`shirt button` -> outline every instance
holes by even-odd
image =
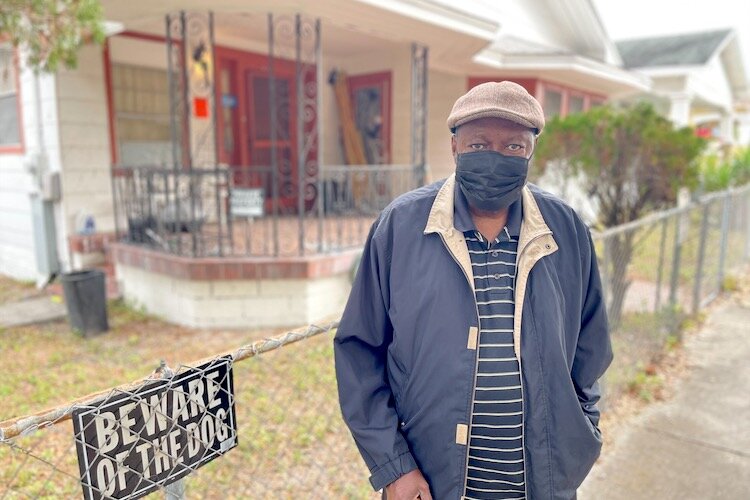
[[[498,252],[497,251],[493,251],[491,255],[494,257],[497,257],[498,256]]]
[[[494,279],[499,280],[500,278],[500,274],[495,274],[494,277]]]

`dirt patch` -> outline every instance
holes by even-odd
[[[7,277],[0,275],[0,304],[18,301],[38,296],[45,295],[45,291],[39,290],[35,287],[34,283],[30,282],[17,281]]]

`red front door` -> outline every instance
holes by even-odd
[[[297,207],[296,116],[294,65],[287,61],[274,61],[275,83],[276,134],[274,139],[271,129],[271,112],[272,108],[268,58],[257,54],[217,47],[218,70],[217,101],[220,105],[217,125],[220,148],[219,160],[229,165],[233,172],[233,187],[262,187],[265,191],[267,214],[273,210],[272,198],[273,192],[272,151],[276,151],[276,191],[279,211],[287,212]]]

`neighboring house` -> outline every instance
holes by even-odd
[[[456,59],[451,66],[432,72],[430,82],[430,114],[445,118],[456,98],[472,86],[487,81],[512,80],[522,85],[541,102],[547,118],[586,110],[609,100],[648,91],[650,83],[647,77],[624,69],[614,44],[609,38],[592,3],[588,0],[508,0],[501,2],[484,0],[479,2],[488,16],[499,21],[500,27],[490,44],[471,58]],[[428,161],[434,178],[444,177],[453,170],[452,158],[445,154],[449,142],[445,131],[437,123],[430,130],[431,147]]]
[[[491,80],[515,79],[541,100],[548,117],[584,110],[607,100],[648,90],[648,79],[622,69],[616,50],[608,39],[589,0],[471,1],[457,3],[443,0],[265,1],[179,2],[185,13],[170,11],[159,2],[103,0],[109,35],[103,47],[87,45],[80,50],[78,68],[40,76],[18,61],[13,50],[0,50],[0,110],[0,274],[43,281],[49,274],[104,263],[115,267],[123,296],[173,321],[196,326],[300,325],[338,312],[345,299],[353,266],[373,218],[390,199],[420,182],[444,177],[454,170],[446,119],[454,100],[475,84]],[[343,143],[341,113],[350,113],[361,133],[365,166],[346,165]]]
[[[668,117],[678,126],[695,126],[699,134],[716,139],[721,143],[729,145],[747,145],[750,141],[750,85],[741,53],[737,33],[730,29],[618,41],[617,46],[626,68],[651,77],[653,88],[647,93],[632,98],[650,100],[662,114]]]

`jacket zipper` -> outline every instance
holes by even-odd
[[[468,426],[465,463],[463,469],[463,497],[466,493],[466,483],[467,485],[466,473],[468,465],[472,422],[471,415],[473,412],[473,408],[476,386],[476,375],[478,368],[479,334],[475,352],[475,365],[472,379],[471,404]],[[525,446],[525,425],[524,423],[526,415],[522,363],[520,353],[517,356],[519,364],[519,379],[521,387],[522,402],[522,456],[524,467],[524,498],[528,499],[527,482],[527,472]],[[466,278],[471,288],[477,321],[478,334],[481,329],[478,307],[476,300],[476,296],[474,292],[473,283],[449,247],[442,233],[438,233],[443,244]],[[537,239],[553,233],[550,231],[536,235],[526,243],[522,249],[518,251],[518,256],[517,261],[520,262],[520,258],[523,253],[530,244]],[[514,278],[514,294],[517,274],[517,270]],[[514,298],[514,308],[515,306],[515,296]]]
[[[521,429],[522,433],[521,437],[522,441],[522,456],[524,467],[524,499],[528,500],[528,492],[527,488],[528,482],[525,447],[525,423],[526,415],[524,391],[523,373],[522,364],[522,358],[520,355],[520,342],[519,344],[519,352],[517,355],[519,366],[519,379],[521,387],[522,420],[522,425]],[[525,244],[523,248],[519,251],[517,261],[520,262],[521,255],[531,243],[537,239],[552,233],[549,231],[536,235]],[[514,277],[514,296],[516,290],[515,286],[518,269],[516,269],[516,277]],[[515,296],[514,298],[514,309],[515,307]],[[521,298],[522,302],[524,299],[522,296]],[[531,271],[529,268],[529,275]]]
[[[474,284],[449,247],[442,233],[438,233],[446,249],[461,270],[470,286],[472,293],[472,300],[475,306],[478,333],[477,338],[477,345],[475,351],[475,364],[472,376],[472,387],[470,397],[471,401],[471,405],[467,428],[467,435],[466,452],[463,472],[462,497],[466,495],[467,474],[466,474],[468,465],[471,433],[471,417],[473,410],[476,381],[476,374],[478,370],[479,333],[481,327],[478,308],[476,301],[476,296],[474,292]]]

